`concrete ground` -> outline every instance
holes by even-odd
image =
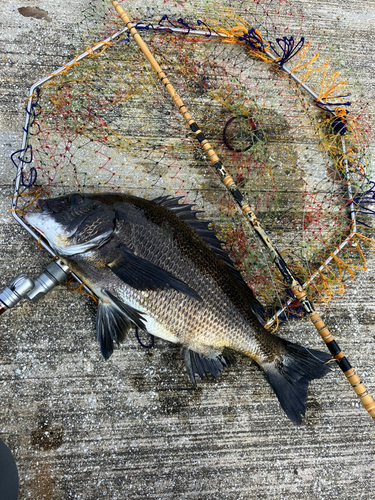
[[[187,378],[178,346],[159,340],[152,351],[144,351],[131,334],[109,362],[102,360],[94,335],[96,307],[89,298],[68,294],[64,286],[59,286],[36,306],[26,301],[0,317],[0,437],[12,451],[20,472],[20,500],[101,499],[269,499],[370,499],[375,493],[374,423],[364,410],[340,371],[336,368],[324,379],[313,382],[310,387],[306,418],[302,426],[296,427],[287,420],[259,368],[242,358],[215,383],[203,383],[193,390]],[[4,0],[0,7],[1,40],[0,151],[0,286],[4,286],[21,271],[35,277],[50,260],[49,255],[39,249],[35,241],[14,221],[9,210],[15,171],[9,159],[10,154],[20,148],[26,95],[33,83],[72,57],[72,35],[78,13],[88,6],[88,0],[40,1],[36,7],[46,10],[51,21],[21,16],[17,8],[36,6],[33,1]],[[352,66],[363,89],[363,102],[368,104],[368,112],[374,116],[375,86],[373,75],[375,50],[374,40],[375,0],[360,3],[353,0],[300,0],[295,2],[317,26],[325,30]],[[355,281],[348,283],[345,295],[336,298],[324,313],[327,324],[333,328],[339,343],[371,393],[375,397],[374,254],[368,253],[368,271],[358,271]],[[283,327],[280,334],[292,340],[319,348],[322,344],[310,323],[298,323]]]

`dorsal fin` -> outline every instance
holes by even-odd
[[[191,209],[194,206],[190,204],[180,204],[177,202],[183,198],[183,197],[174,198],[169,196],[162,196],[152,200],[153,202],[163,206],[174,213],[179,218],[188,224],[194,231],[217,255],[217,256],[227,264],[235,269],[232,262],[226,253],[222,248],[221,243],[212,229],[209,229],[210,222],[198,219],[196,215],[204,212]]]
[[[248,298],[251,310],[262,325],[267,321],[265,308],[256,298],[253,292],[248,286],[235,266],[233,262],[223,248],[221,243],[213,230],[209,228],[210,222],[197,219],[196,215],[203,212],[192,210],[193,205],[189,204],[180,204],[177,202],[184,197],[174,198],[170,196],[161,196],[152,200],[152,201],[166,208],[172,212],[178,217],[189,225],[194,232],[205,242],[221,261],[223,261],[230,270],[233,276],[246,294]]]

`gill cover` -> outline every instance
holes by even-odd
[[[106,243],[111,236],[116,226],[116,212],[106,205],[97,200],[92,200],[79,194],[74,194],[66,196],[39,201],[38,203],[43,213],[26,214],[26,221],[42,234],[59,254],[67,256],[83,253]]]

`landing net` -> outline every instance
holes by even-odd
[[[225,166],[239,186],[275,245],[301,283],[310,283],[308,294],[313,301],[329,301],[335,293],[343,293],[345,280],[354,276],[354,270],[366,268],[365,254],[369,247],[375,248],[368,217],[372,212],[373,185],[370,181],[368,139],[369,134],[368,117],[360,86],[334,46],[301,12],[286,1],[180,2],[152,0],[148,2],[123,2],[123,6]],[[276,308],[285,307],[286,316],[302,314],[287,290],[280,275],[218,179],[183,120],[109,2],[93,1],[81,16],[76,44],[79,56],[34,87],[28,105],[24,144],[11,158],[20,167],[14,209],[20,217],[34,209],[37,197],[57,196],[71,192],[128,192],[151,199],[161,195],[181,196],[181,202],[194,204],[214,226],[250,286],[272,314]],[[300,80],[298,84],[284,69]],[[315,92],[315,99],[303,86]]]

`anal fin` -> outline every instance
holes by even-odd
[[[204,355],[185,347],[182,349],[184,357],[185,364],[189,377],[194,386],[196,386],[195,374],[197,374],[202,381],[205,375],[209,381],[210,380],[208,376],[210,374],[215,378],[221,374],[226,367],[230,366],[233,362],[234,358],[229,355],[219,354],[212,357],[208,357]]]

